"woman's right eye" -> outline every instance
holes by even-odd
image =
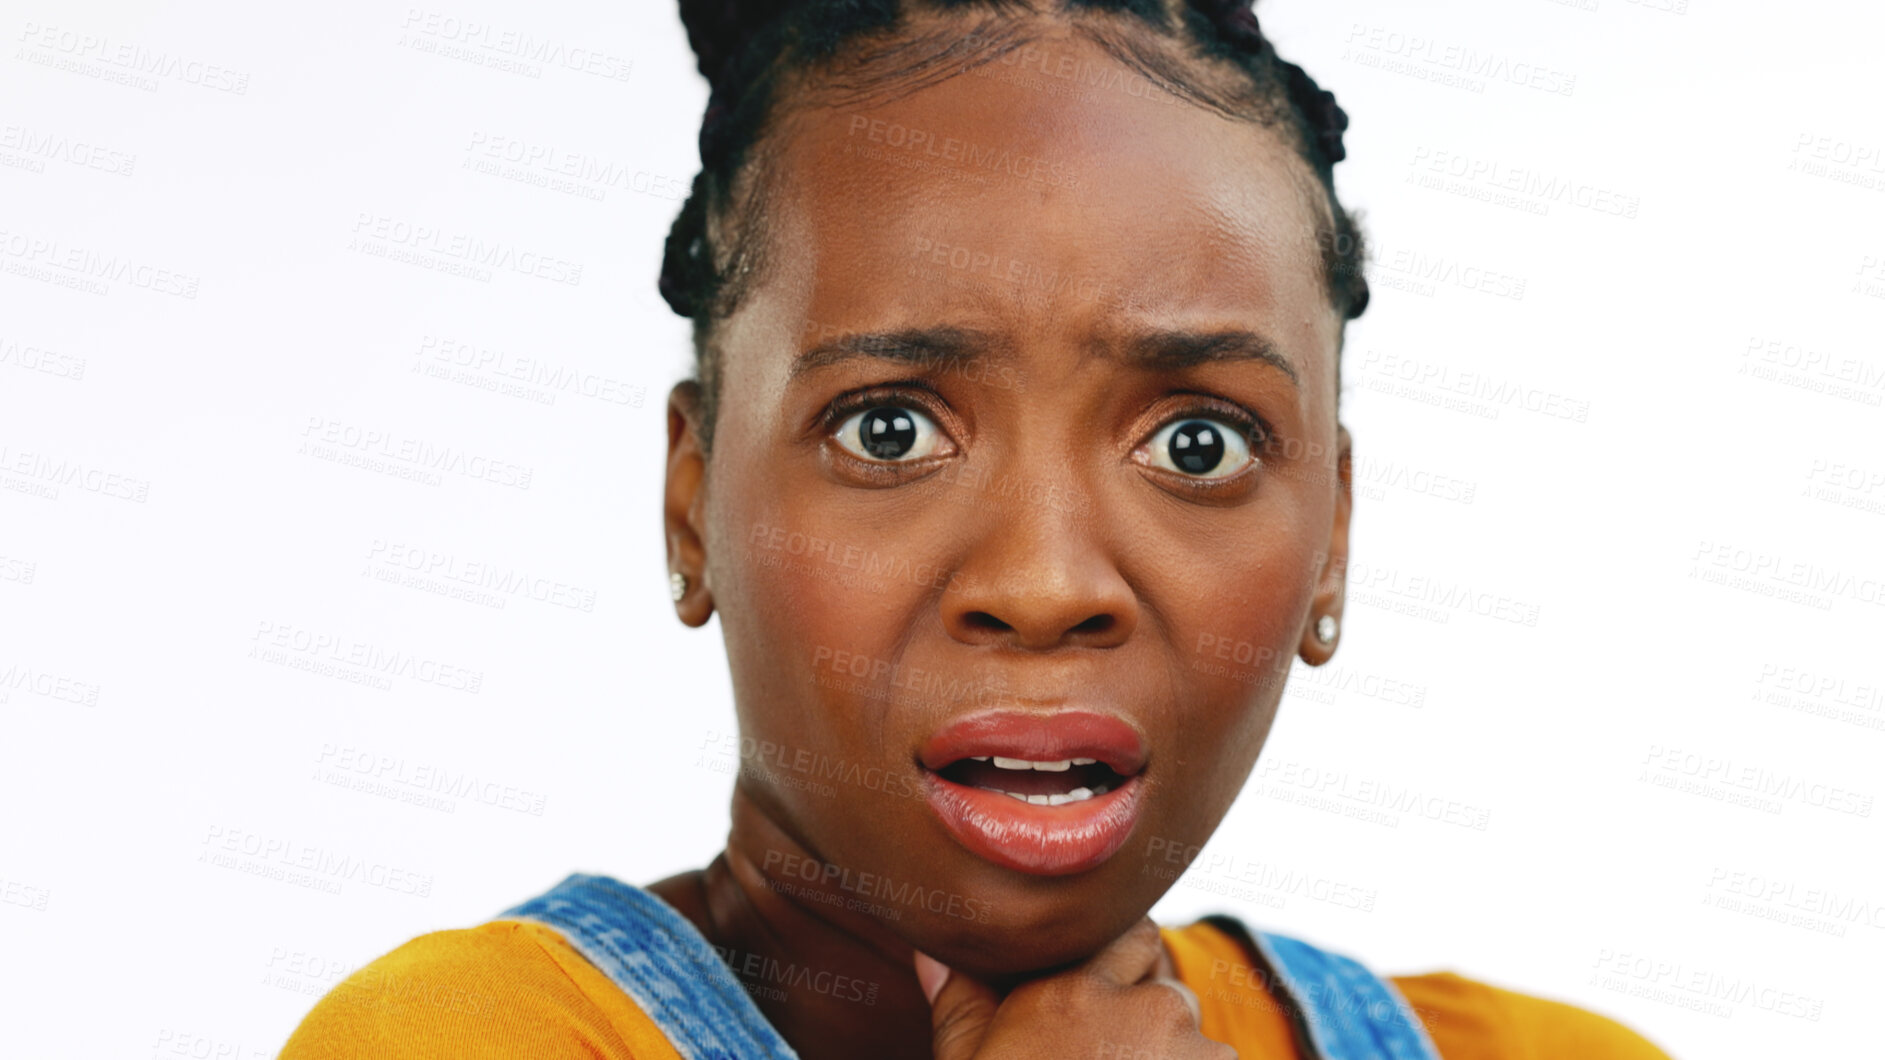
[[[911,462],[934,454],[943,436],[941,429],[926,415],[909,407],[894,405],[876,405],[847,417],[832,436],[850,452],[862,459],[878,462]]]

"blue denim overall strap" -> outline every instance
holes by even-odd
[[[773,1028],[698,928],[664,901],[642,889],[605,876],[574,874],[546,893],[502,913],[498,919],[529,919],[551,926],[634,1000],[637,1006],[659,1026],[677,1052],[687,1060],[797,1060],[797,1054]]]
[[[1300,1046],[1311,1060],[1442,1060],[1422,1023],[1394,985],[1351,958],[1319,948],[1291,937],[1268,932],[1250,932],[1239,920],[1217,914],[1203,919],[1244,942],[1267,973],[1265,979],[1293,1015]]]

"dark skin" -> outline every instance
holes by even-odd
[[[711,455],[700,449],[699,388],[685,381],[670,393],[665,528],[670,566],[690,579],[678,613],[691,626],[721,612],[742,734],[758,749],[735,783],[728,848],[710,866],[651,885],[718,946],[875,985],[875,1003],[805,988],[754,1000],[801,1056],[1081,1055],[1073,1035],[1117,1043],[1175,992],[1151,986],[1077,1021],[1044,1015],[1042,984],[1091,974],[1094,954],[1118,955],[1121,984],[1172,972],[1168,953],[1143,937],[1147,912],[1173,881],[1156,852],[1205,843],[1243,785],[1269,732],[1290,658],[1321,665],[1334,651],[1313,636],[1318,616],[1341,616],[1350,504],[1348,435],[1337,423],[1335,370],[1343,320],[1325,292],[1310,231],[1327,210],[1308,167],[1275,132],[1188,106],[1155,106],[1117,92],[1068,97],[990,78],[961,75],[866,110],[799,100],[775,118],[767,178],[774,182],[765,273],[718,328],[722,394]],[[995,865],[955,842],[917,792],[916,748],[942,725],[992,702],[963,689],[994,689],[1001,705],[1028,710],[1077,705],[1121,716],[1145,739],[1144,810],[1125,846],[1097,869],[1038,877]],[[844,444],[825,414],[842,396],[871,390],[863,409],[886,406],[921,414],[920,456],[883,461]],[[1154,438],[1169,424],[1207,418],[1239,434],[1239,411],[1261,419],[1249,446],[1204,478],[1161,465]],[[865,354],[792,374],[798,353],[851,336],[915,330],[953,335],[955,359],[929,366]],[[858,116],[1005,151],[1057,165],[966,180],[971,164],[875,141]],[[942,1049],[911,962],[917,949],[957,970],[939,1005],[1010,1004],[1015,1012]],[[1248,350],[1257,335],[1273,356],[1142,360],[1150,349]],[[1117,64],[1101,50],[1049,28],[1053,46],[1095,63]],[[1203,647],[1227,640],[1245,648],[1229,666]],[[870,881],[888,881],[942,898],[902,899]],[[964,248],[971,264],[956,268],[935,247]],[[950,692],[912,677],[917,672],[958,682]],[[807,773],[805,762],[841,764],[835,775]]]

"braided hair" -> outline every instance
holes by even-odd
[[[1332,168],[1345,157],[1346,112],[1303,68],[1280,58],[1260,28],[1250,0],[680,0],[681,14],[698,66],[712,89],[698,136],[702,168],[668,237],[658,288],[672,309],[693,321],[697,373],[703,389],[700,438],[710,450],[720,386],[711,337],[714,323],[730,314],[764,263],[765,184],[745,171],[787,76],[833,59],[842,48],[891,36],[915,13],[983,14],[968,42],[955,32],[928,57],[911,60],[909,49],[885,48],[899,60],[890,77],[963,70],[964,50],[994,59],[1003,47],[1003,19],[1036,13],[1043,5],[1075,16],[1096,15],[1140,22],[1166,40],[1183,42],[1195,57],[1242,72],[1240,87],[1228,92],[1188,65],[1141,45],[1137,35],[1101,32],[1093,38],[1172,93],[1223,114],[1281,128],[1318,177],[1331,209],[1333,225],[1316,233],[1325,290],[1345,321],[1361,315],[1369,301],[1361,228],[1335,195]]]

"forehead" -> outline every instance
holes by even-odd
[[[852,106],[810,101],[781,115],[770,149],[766,273],[752,303],[784,314],[783,323],[809,331],[953,324],[999,335],[1089,343],[1148,327],[1239,326],[1268,335],[1312,376],[1329,372],[1339,321],[1324,292],[1316,233],[1327,208],[1307,164],[1270,128],[1225,117],[1158,90],[1093,42],[1061,33],[1045,36],[1021,52],[885,102]]]

